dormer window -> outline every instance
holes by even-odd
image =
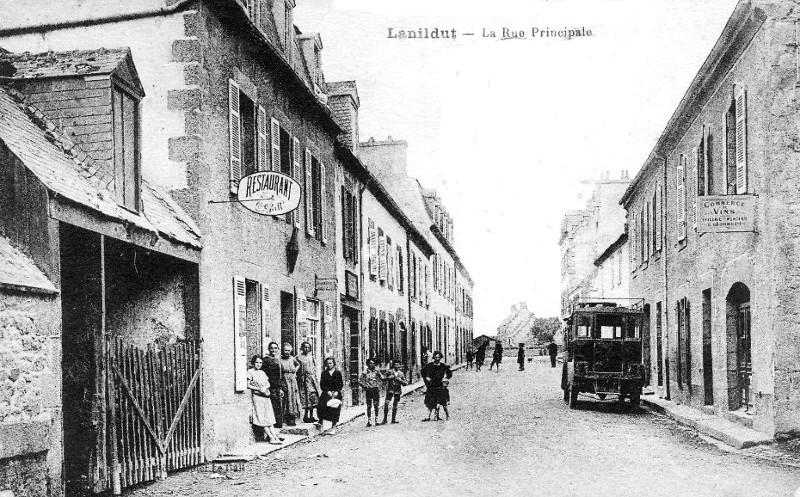
[[[112,88],[113,136],[113,158],[115,195],[117,203],[125,208],[138,213],[140,204],[141,170],[140,165],[140,122],[139,99],[115,84]]]

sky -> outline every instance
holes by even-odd
[[[492,334],[513,305],[524,301],[537,316],[558,316],[560,304],[560,224],[566,210],[582,209],[602,171],[609,171],[613,179],[626,169],[632,178],[640,168],[733,11],[736,0],[496,0],[490,3],[461,0],[297,0],[294,22],[303,33],[319,32],[323,43],[322,62],[326,81],[356,80],[361,103],[359,119],[361,141],[391,137],[408,141],[409,173],[426,187],[436,189],[453,218],[455,246],[474,281],[475,335]],[[390,33],[423,29],[456,30],[456,39],[389,38]],[[542,36],[546,30],[557,31],[567,28],[588,34],[574,37]],[[525,36],[503,39],[504,28]]]

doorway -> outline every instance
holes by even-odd
[[[347,362],[352,398],[352,405],[360,405],[360,395],[359,382],[361,371],[361,341],[359,319],[359,313],[347,307],[342,306],[342,330],[345,330],[348,348]]]
[[[643,309],[644,315],[642,326],[643,361],[645,368],[645,384],[650,386],[652,362],[651,359],[650,326],[650,322],[651,308],[650,304],[645,304]]]
[[[280,294],[281,316],[281,348],[283,343],[290,343],[296,351],[295,328],[295,314],[294,295],[291,293],[282,291]]]
[[[714,404],[714,399],[712,341],[711,290],[707,289],[702,292],[703,303],[702,301],[702,318],[703,366],[704,396],[704,404],[710,406]]]
[[[751,347],[751,312],[749,287],[737,281],[731,288],[726,299],[726,334],[728,350],[728,387],[729,409],[733,410],[743,408],[748,412],[752,406],[752,401],[750,393],[752,374]]]
[[[664,381],[663,348],[664,350],[663,342],[664,338],[662,328],[662,306],[661,302],[656,302],[656,343],[657,377],[657,385],[660,387],[664,385]]]

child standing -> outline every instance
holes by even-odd
[[[474,354],[471,348],[467,350],[466,355],[466,360],[467,364],[466,366],[466,370],[471,370],[473,366],[473,362]]]
[[[376,361],[372,358],[367,359],[367,370],[361,376],[359,383],[361,387],[365,389],[366,394],[367,414],[367,427],[371,427],[372,411],[374,407],[376,425],[378,424],[377,420],[380,394],[380,386],[384,376],[376,368]]]
[[[387,387],[384,408],[384,414],[382,424],[386,424],[388,415],[389,404],[393,401],[392,410],[392,419],[391,423],[395,424],[399,423],[396,419],[399,401],[402,395],[402,387],[408,384],[404,374],[400,369],[401,365],[401,361],[394,359],[392,368],[385,373],[384,377],[387,381]]]

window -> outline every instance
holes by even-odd
[[[308,148],[305,151],[305,164],[306,232],[309,236],[320,240],[323,244],[327,244],[327,215],[326,170],[325,165],[314,156]]]
[[[255,105],[251,98],[241,91],[238,84],[234,80],[229,80],[229,153],[230,175],[230,191],[235,194],[238,188],[238,184],[241,178],[261,170],[267,170],[269,166],[268,159],[267,141],[269,137],[267,116],[264,107]],[[274,141],[273,150],[280,147]],[[288,154],[289,146],[284,147]]]
[[[577,337],[583,337],[587,338],[590,337],[591,325],[591,318],[588,316],[584,316],[580,315],[576,317],[576,331]]]
[[[404,272],[403,253],[402,248],[399,244],[397,247],[397,262],[398,270],[397,289],[400,294],[403,294],[404,290]]]
[[[307,299],[307,315],[306,313],[307,324],[305,328],[305,333],[304,340],[309,342],[315,354],[317,354],[319,349],[318,349],[320,334],[320,312],[321,308],[320,301],[318,300]]]
[[[113,100],[114,131],[113,135],[114,155],[113,153],[114,167],[115,193],[117,203],[127,209],[135,212],[139,212],[140,196],[140,129],[139,100],[128,93],[115,86],[112,88]]]
[[[678,241],[686,240],[686,196],[685,187],[687,158],[681,154],[676,169],[676,213]]]
[[[413,252],[409,252],[409,291],[410,297],[412,301],[416,301],[417,295],[417,257]]]
[[[599,314],[596,316],[597,330],[599,333],[599,338],[604,339],[618,339],[623,338],[623,331],[624,317],[617,315],[605,315]]]
[[[386,239],[386,249],[387,271],[386,275],[387,277],[387,288],[391,291],[394,287],[394,278],[396,273],[394,263],[394,255],[393,251],[391,238],[387,236]]]
[[[747,194],[747,142],[746,93],[743,88],[735,87],[734,97],[725,116],[725,181],[727,194]]]
[[[270,139],[271,159],[270,166],[271,170],[282,173],[293,178],[298,179],[300,156],[300,144],[297,138],[292,139],[290,133],[273,117],[270,121]],[[266,151],[266,142],[262,144],[261,135],[263,131],[259,130],[259,140],[258,149],[259,153],[258,170],[267,170]],[[299,216],[297,212],[285,214],[285,222],[299,226]],[[266,121],[266,113],[259,106],[259,124]]]
[[[358,245],[357,230],[356,226],[358,218],[358,214],[356,198],[354,194],[344,186],[341,187],[342,219],[342,232],[343,238],[342,243],[344,259],[354,264],[358,262]]]
[[[626,337],[629,339],[640,339],[640,325],[639,318],[634,316],[628,316],[627,319]]]
[[[233,342],[235,354],[234,359],[234,387],[237,392],[244,391],[246,387],[246,375],[249,357],[262,354],[264,345],[263,340],[267,333],[267,329],[270,294],[268,286],[239,276],[233,276],[234,331]]]
[[[710,128],[704,124],[702,131],[702,135],[700,143],[698,147],[697,162],[697,196],[713,195],[713,173],[711,149],[711,141]]]
[[[378,239],[374,220],[368,219],[368,245],[369,271],[370,279],[375,280],[378,274]]]
[[[377,231],[378,245],[378,280],[382,283],[386,282],[387,275],[386,240],[382,229],[378,227]]]

